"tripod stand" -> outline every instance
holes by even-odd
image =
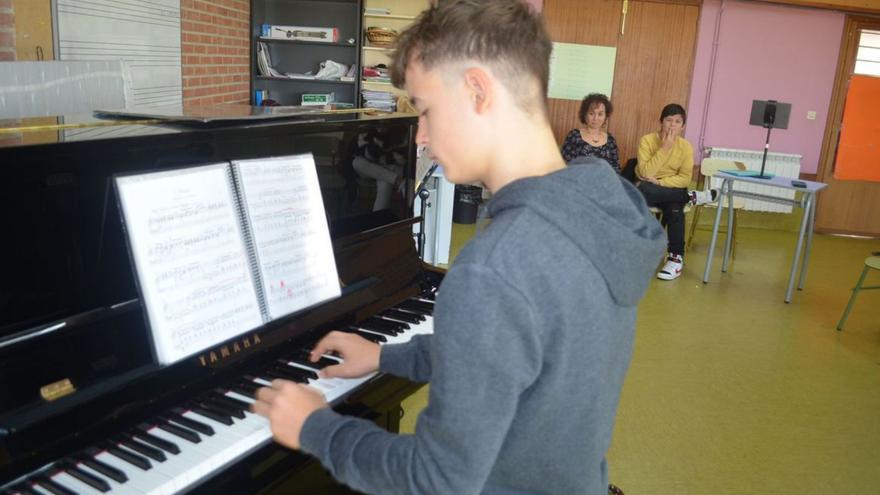
[[[433,175],[439,164],[434,162],[423,177],[417,188],[416,193],[420,201],[420,209],[419,232],[417,235],[417,249],[419,258],[424,259],[424,247],[426,235],[425,231],[426,223],[425,217],[428,200],[430,196],[430,192],[426,186],[428,181]]]

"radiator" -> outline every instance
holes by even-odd
[[[767,156],[765,171],[784,177],[799,178],[800,170],[801,155],[769,152]],[[708,149],[710,158],[742,162],[748,170],[760,171],[763,154],[763,151],[720,148],[713,147]],[[791,190],[742,182],[734,182],[734,190],[738,190],[789,199],[794,199],[795,192]],[[789,213],[793,210],[791,206],[782,204],[750,199],[746,199],[744,208],[748,210],[756,211]],[[721,179],[712,178],[712,188],[720,188]]]

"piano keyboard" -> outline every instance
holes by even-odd
[[[333,378],[318,378],[317,373],[320,368],[341,362],[337,357],[326,355],[316,363],[308,362],[308,351],[302,350],[282,358],[258,371],[243,376],[229,384],[172,409],[105,442],[53,463],[10,484],[2,491],[2,495],[94,495],[104,493],[150,495],[172,494],[190,489],[220,470],[270,442],[272,437],[268,420],[249,411],[256,390],[277,377],[308,384],[322,391],[331,407],[361,385],[373,378],[377,373],[355,379]],[[343,330],[358,334],[382,345],[404,343],[415,335],[433,333],[432,301],[424,299],[410,299],[396,307]]]

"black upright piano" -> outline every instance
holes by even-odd
[[[199,124],[119,123],[83,118],[36,119],[2,123],[0,134],[0,408],[0,494],[99,493],[325,493],[327,476],[312,458],[274,445],[264,421],[247,410],[259,384],[278,378],[315,384],[317,368],[335,362],[331,355],[312,365],[304,357],[315,342],[331,329],[353,332],[380,343],[403,342],[416,333],[431,331],[433,300],[443,272],[422,265],[412,240],[416,118],[411,115],[312,115],[270,121]],[[154,362],[113,187],[113,175],[253,158],[313,153],[314,155],[343,295],[323,304],[283,317],[175,364],[163,367]],[[382,374],[360,380],[334,382],[331,406],[343,413],[367,418],[392,431],[398,431],[402,400],[417,390],[419,385]],[[407,144],[400,184],[383,203],[389,207],[376,211],[377,183],[353,167],[360,138],[369,133],[401,138]]]

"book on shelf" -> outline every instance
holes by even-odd
[[[362,90],[361,92],[364,102],[364,107],[387,111],[394,111],[396,108],[396,98],[392,93],[383,91]]]
[[[340,286],[313,157],[309,154],[227,162],[156,172],[115,176],[115,185],[128,246],[156,360],[165,366],[214,346],[278,318],[341,295]]]

